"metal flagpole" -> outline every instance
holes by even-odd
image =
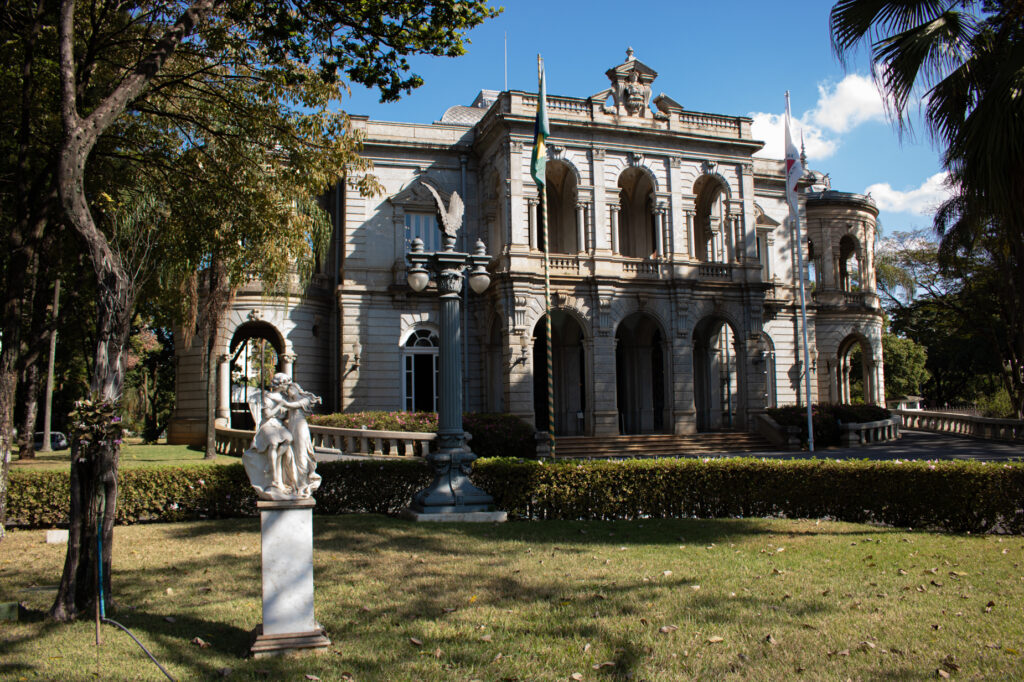
[[[810,452],[814,452],[814,440],[811,395],[811,371],[809,359],[808,331],[806,309],[805,276],[802,241],[799,216],[799,209],[795,191],[795,179],[791,182],[788,176],[789,162],[787,158],[787,195],[792,193],[793,199],[790,203],[790,212],[795,231],[796,247],[798,266],[798,277],[802,332],[803,354],[807,422],[808,426],[808,443]],[[790,113],[789,92],[786,91],[786,131],[787,157],[790,151],[791,142],[790,135]]]
[[[556,455],[555,422],[554,391],[553,362],[553,346],[549,266],[548,210],[546,198],[546,183],[539,188],[541,211],[541,232],[544,243],[545,318],[546,334],[548,433],[549,439],[549,453],[552,458]],[[538,76],[542,78],[543,68],[543,62],[538,54]],[[543,106],[542,102],[538,101],[538,106]]]

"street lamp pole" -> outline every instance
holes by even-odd
[[[462,332],[460,322],[461,290],[468,271],[469,285],[476,294],[483,293],[491,282],[485,266],[491,260],[482,241],[477,240],[474,254],[455,252],[455,235],[444,232],[444,250],[436,252],[424,252],[422,239],[414,239],[407,257],[409,264],[408,283],[413,291],[420,292],[425,289],[432,275],[436,281],[440,302],[440,375],[441,379],[438,412],[438,448],[425,457],[435,471],[435,479],[430,486],[416,494],[409,509],[421,514],[493,511],[493,498],[470,481],[471,464],[477,457],[468,446],[462,426],[463,405],[461,368],[459,353]]]

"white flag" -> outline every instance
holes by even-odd
[[[791,118],[789,93],[787,90],[786,97],[785,134],[786,189],[786,197],[794,212],[798,211],[797,190],[797,184],[803,175],[804,170],[801,161],[799,152],[793,140],[791,129]]]

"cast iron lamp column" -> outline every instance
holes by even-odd
[[[460,299],[465,271],[469,269],[468,276],[470,287],[477,294],[483,293],[491,282],[485,267],[490,258],[482,241],[477,239],[474,255],[454,251],[455,237],[444,234],[444,250],[431,253],[424,252],[422,239],[413,240],[407,259],[411,266],[407,279],[412,290],[419,293],[425,289],[432,273],[435,277],[440,298],[440,372],[438,450],[427,455],[426,460],[435,468],[435,479],[429,487],[417,493],[410,507],[412,511],[420,513],[452,513],[488,511],[493,510],[493,498],[470,482],[471,464],[477,457],[467,444],[462,425],[462,383],[459,350],[461,342]]]

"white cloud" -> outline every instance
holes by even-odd
[[[941,172],[933,175],[924,181],[919,187],[905,191],[896,190],[891,187],[889,183],[875,183],[866,188],[865,193],[870,193],[880,210],[901,213],[914,214],[924,216],[931,216],[939,205],[951,195],[951,190],[947,182],[947,172]]]
[[[885,119],[882,101],[871,78],[851,73],[835,84],[823,83],[818,86],[819,97],[815,107],[794,120],[794,135],[798,137],[802,135],[808,157],[813,163],[831,157],[842,143],[838,136],[865,122]],[[760,157],[780,159],[784,157],[784,115],[759,112],[749,114],[753,120],[752,129],[754,138],[765,141],[765,147],[755,155]]]
[[[845,76],[839,83],[830,87],[827,83],[818,85],[819,97],[816,107],[803,116],[815,124],[837,133],[844,133],[865,122],[884,120],[885,114],[883,103],[879,93],[871,78],[855,74]]]

